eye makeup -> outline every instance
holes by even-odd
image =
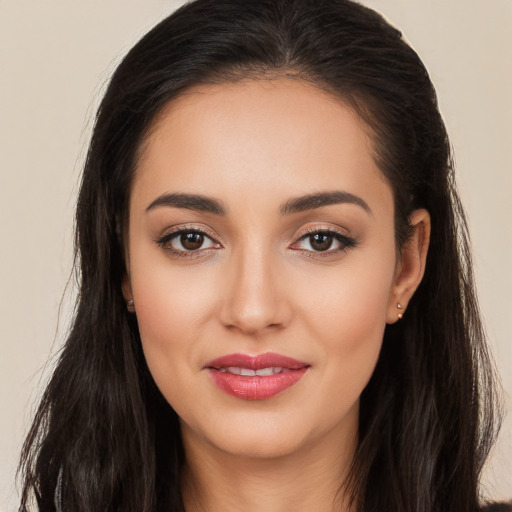
[[[294,250],[304,251],[313,253],[311,257],[323,257],[323,255],[330,256],[346,251],[357,246],[359,241],[355,238],[347,235],[331,228],[321,228],[314,227],[307,229],[291,247]]]
[[[183,258],[198,258],[212,251],[223,248],[221,244],[206,230],[193,226],[183,226],[166,233],[155,241],[158,246],[172,257]],[[299,251],[308,257],[319,259],[325,257],[330,257],[345,252],[359,244],[357,239],[334,229],[323,227],[311,227],[299,235],[297,240],[288,247],[292,250]]]
[[[170,231],[166,233],[155,241],[160,248],[172,257],[183,258],[196,258],[204,255],[206,251],[216,250],[222,248],[222,245],[213,238],[212,234],[203,229],[192,226],[183,226]]]

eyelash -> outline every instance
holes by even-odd
[[[335,230],[324,228],[313,228],[306,230],[294,244],[294,245],[307,239],[315,235],[325,235],[333,238],[333,242],[336,241],[340,244],[340,248],[334,249],[330,248],[324,251],[303,250],[306,254],[307,257],[314,258],[321,258],[348,251],[348,250],[357,246],[358,242],[356,238],[350,237]]]
[[[213,248],[191,250],[176,250],[170,245],[173,240],[185,234],[195,234],[200,235],[210,240],[215,245],[219,245],[210,234],[203,230],[192,227],[185,227],[169,232],[155,242],[166,252],[169,253],[173,256],[180,258],[192,258],[197,257],[199,251],[210,250]]]
[[[293,249],[307,253],[312,253],[305,257],[315,258],[331,256],[338,253],[345,252],[358,245],[357,239],[352,238],[333,229],[319,228],[312,228],[303,233],[293,245],[295,245],[306,240],[314,235],[325,235],[331,237],[340,244],[340,247],[334,250],[329,248],[324,251],[319,251],[303,249]],[[197,257],[200,251],[206,251],[219,248],[217,247],[209,247],[204,249],[188,250],[176,250],[169,244],[175,239],[185,234],[191,234],[200,235],[208,239],[215,245],[220,246],[208,232],[192,227],[188,228],[184,227],[166,234],[155,242],[166,252],[178,258],[193,258]]]

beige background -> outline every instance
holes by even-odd
[[[35,403],[51,367],[47,357],[57,351],[67,329],[72,282],[62,303],[61,298],[71,269],[72,217],[80,169],[89,134],[92,116],[110,72],[129,47],[159,19],[183,2],[176,0],[0,0],[0,373],[0,512],[17,510],[13,476],[20,445]],[[435,84],[456,154],[459,184],[469,215],[481,304],[508,398],[507,405],[511,409],[512,383],[512,345],[511,341],[512,291],[512,0],[364,0],[365,4],[376,8],[400,28],[425,61]],[[500,498],[512,497],[512,421],[509,416],[486,476],[487,494]],[[60,328],[57,313],[61,304]]]

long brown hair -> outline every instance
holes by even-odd
[[[144,361],[136,320],[127,313],[121,290],[124,267],[122,240],[131,184],[136,165],[137,151],[151,122],[164,106],[189,87],[203,83],[222,83],[249,77],[285,76],[314,83],[349,102],[373,130],[375,159],[394,190],[396,238],[399,246],[406,241],[411,211],[425,207],[431,214],[432,236],[425,275],[402,322],[386,327],[381,354],[374,375],[362,394],[359,444],[348,485],[360,511],[427,512],[466,512],[478,510],[478,478],[496,432],[495,374],[488,354],[474,290],[466,220],[455,188],[450,146],[429,75],[416,53],[404,41],[400,33],[375,12],[349,0],[197,0],[181,8],[150,31],[127,55],[114,74],[98,112],[82,180],[76,214],[76,262],[80,289],[72,328],[25,443],[20,466],[24,479],[22,509],[34,498],[41,512],[55,511],[55,488],[61,488],[64,511],[181,510],[180,472],[184,457],[176,414],[157,389]]]

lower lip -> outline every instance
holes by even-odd
[[[265,400],[275,396],[297,383],[304,375],[309,367],[304,367],[299,369],[295,369],[285,372],[268,376],[245,376],[237,375],[210,368],[209,373],[214,383],[223,391],[233,396],[246,400]]]

